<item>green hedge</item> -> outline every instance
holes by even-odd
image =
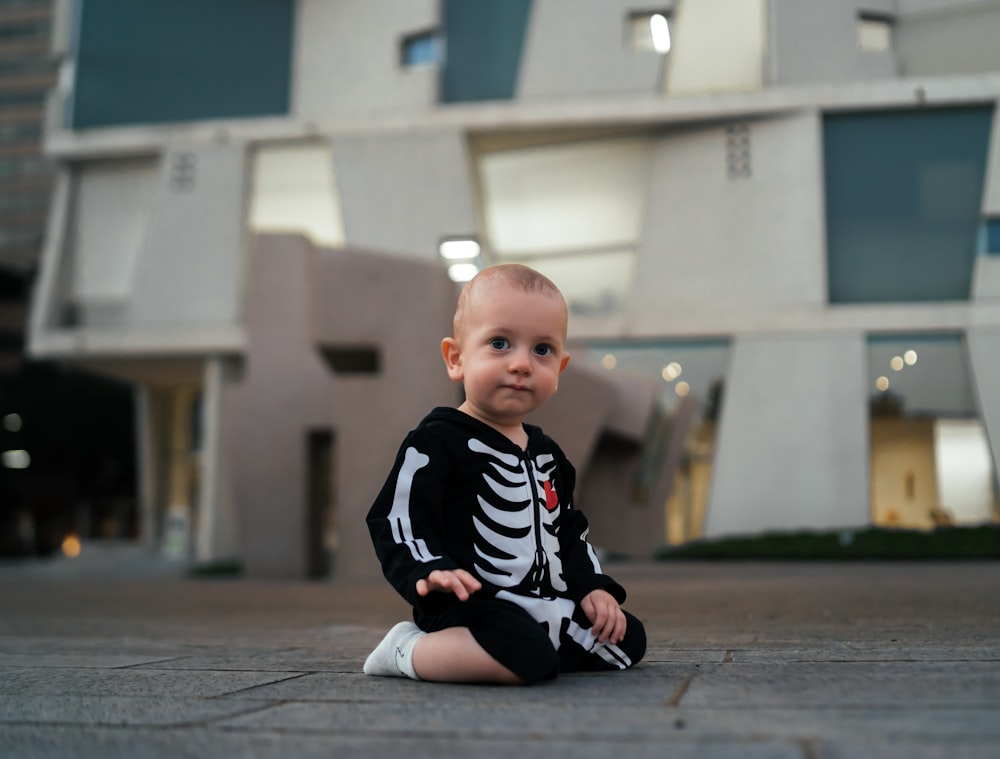
[[[975,527],[951,527],[925,531],[867,528],[827,531],[808,531],[777,533],[694,541],[680,546],[666,547],[657,552],[657,558],[663,560],[696,559],[826,560],[935,559],[963,560],[1000,559],[1000,526],[987,525]]]

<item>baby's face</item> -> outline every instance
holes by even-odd
[[[485,422],[501,426],[520,424],[524,415],[544,404],[556,392],[559,376],[569,359],[565,351],[567,316],[565,304],[561,298],[549,293],[528,292],[515,288],[490,285],[477,291],[468,305],[456,336],[460,353],[457,369],[449,372],[452,379],[463,380],[466,394],[465,410]]]

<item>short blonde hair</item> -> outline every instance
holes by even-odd
[[[537,293],[551,296],[559,300],[565,305],[565,299],[558,287],[548,278],[536,270],[521,264],[512,263],[497,265],[484,269],[465,285],[460,292],[453,320],[453,336],[457,337],[460,324],[464,321],[469,302],[476,291],[485,285],[502,285],[511,286],[528,293]]]

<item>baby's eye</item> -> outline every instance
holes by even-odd
[[[504,350],[509,347],[509,343],[507,339],[498,337],[491,339],[489,343],[492,349],[499,350]]]
[[[534,351],[538,355],[543,356],[547,356],[553,354],[553,347],[548,344],[540,344],[535,347]]]

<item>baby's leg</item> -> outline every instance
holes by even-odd
[[[481,647],[467,627],[451,627],[427,634],[418,639],[413,651],[413,666],[420,679],[432,681],[460,683],[469,682],[508,684],[523,684],[522,680],[490,655]]]
[[[453,604],[443,612],[430,615],[416,614],[416,624],[429,633],[420,638],[414,649],[414,668],[422,679],[452,682],[487,682],[511,684],[529,684],[557,676],[559,669],[559,657],[544,628],[524,610],[510,602],[494,598],[476,598],[474,594],[468,601]]]
[[[616,644],[604,643],[594,643],[593,637],[589,638],[591,645],[586,648],[574,640],[563,640],[559,651],[560,659],[560,671],[566,672],[583,670],[587,671],[618,670],[630,668],[642,659],[646,650],[646,634],[642,621],[623,609],[626,619],[626,636]],[[574,621],[589,629],[589,622],[579,608],[574,615]]]

